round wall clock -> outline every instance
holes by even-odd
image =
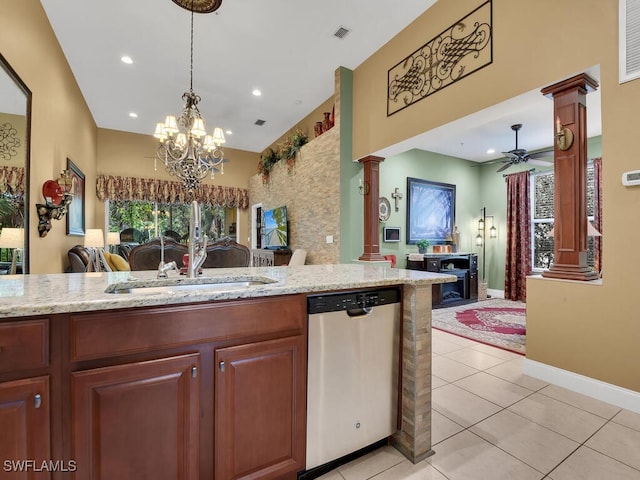
[[[379,200],[379,217],[380,221],[386,221],[389,219],[391,211],[390,204],[389,200],[388,199],[384,197],[380,197]]]

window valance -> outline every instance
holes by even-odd
[[[194,200],[206,205],[233,208],[247,209],[249,205],[248,189],[202,184],[191,194],[186,191],[181,183],[163,180],[103,175],[98,175],[96,186],[98,200],[131,201],[156,201],[162,203],[188,203]]]
[[[0,169],[0,194],[9,193],[15,196],[24,196],[25,190],[25,167],[9,166],[2,166]]]

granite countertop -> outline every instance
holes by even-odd
[[[0,275],[0,318],[15,317],[160,305],[165,305],[327,291],[401,284],[424,285],[457,281],[455,276],[421,271],[398,269],[375,265],[351,264],[321,265],[206,269],[200,278],[191,280],[170,271],[168,282],[156,279],[156,271],[15,275]],[[152,286],[178,282],[183,283],[208,283],[212,278],[228,281],[267,280],[271,283],[239,288],[195,289],[156,293],[105,293],[116,284],[123,286]]]

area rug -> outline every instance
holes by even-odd
[[[453,307],[436,309],[432,311],[432,324],[433,328],[521,354],[525,354],[526,314],[526,303],[500,299],[489,299],[481,302]]]

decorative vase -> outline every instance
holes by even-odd
[[[315,137],[316,137],[320,136],[323,132],[323,122],[319,121],[315,123],[314,130]]]
[[[331,112],[324,112],[324,119],[322,123],[323,131],[325,132],[332,128],[332,124],[330,116],[331,116]]]
[[[427,253],[427,249],[426,247],[424,248],[420,248],[419,246],[418,251],[418,253],[422,254],[426,254]]]

